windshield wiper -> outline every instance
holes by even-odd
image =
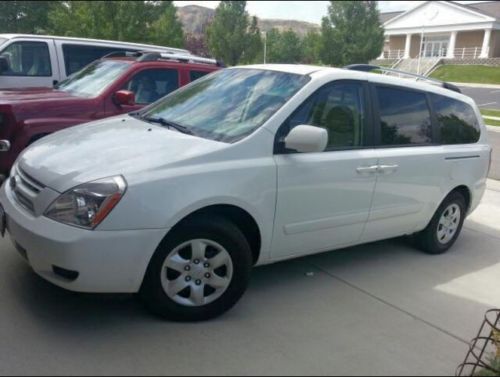
[[[182,125],[165,119],[160,117],[144,117],[143,120],[152,123],[156,123],[169,128],[172,128],[182,133],[190,135],[194,135],[194,133],[189,129],[185,126]]]

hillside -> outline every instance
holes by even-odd
[[[190,5],[189,6],[179,7],[178,10],[178,16],[183,25],[184,30],[186,34],[191,34],[197,36],[203,34],[205,28],[213,18],[216,10],[200,6]],[[304,35],[311,30],[318,30],[320,26],[315,24],[301,21],[293,20],[263,19],[258,19],[259,27],[263,31],[268,31],[275,28],[281,31],[290,29],[299,34],[300,35]]]

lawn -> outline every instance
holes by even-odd
[[[480,110],[482,115],[497,117],[499,117],[500,119],[500,112],[499,110],[481,109]],[[488,119],[484,119],[484,120],[487,125],[494,126],[500,126],[500,121]]]
[[[441,80],[451,82],[475,83],[496,84],[500,84],[500,67],[496,67],[479,65],[441,65],[431,75],[431,77]]]

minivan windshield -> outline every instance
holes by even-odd
[[[106,60],[99,60],[87,66],[81,70],[75,73],[57,85],[56,89],[63,91],[68,92],[77,96],[86,97],[96,97],[99,95],[117,79],[130,65],[126,61]]]
[[[143,111],[139,116],[144,120],[161,124],[167,126],[172,124],[188,133],[214,140],[231,143],[241,139],[251,133],[262,125],[283,105],[309,81],[309,77],[295,74],[257,69],[233,68],[219,71],[206,76],[160,100]]]

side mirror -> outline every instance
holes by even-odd
[[[293,128],[285,138],[285,147],[303,153],[323,152],[327,146],[328,140],[328,133],[326,129],[308,125],[300,125]]]
[[[119,106],[131,106],[135,105],[135,95],[133,92],[125,90],[119,90],[121,91],[117,91],[114,95],[114,102]]]
[[[10,66],[9,61],[7,57],[3,56],[0,55],[0,73],[2,73],[10,70]]]

